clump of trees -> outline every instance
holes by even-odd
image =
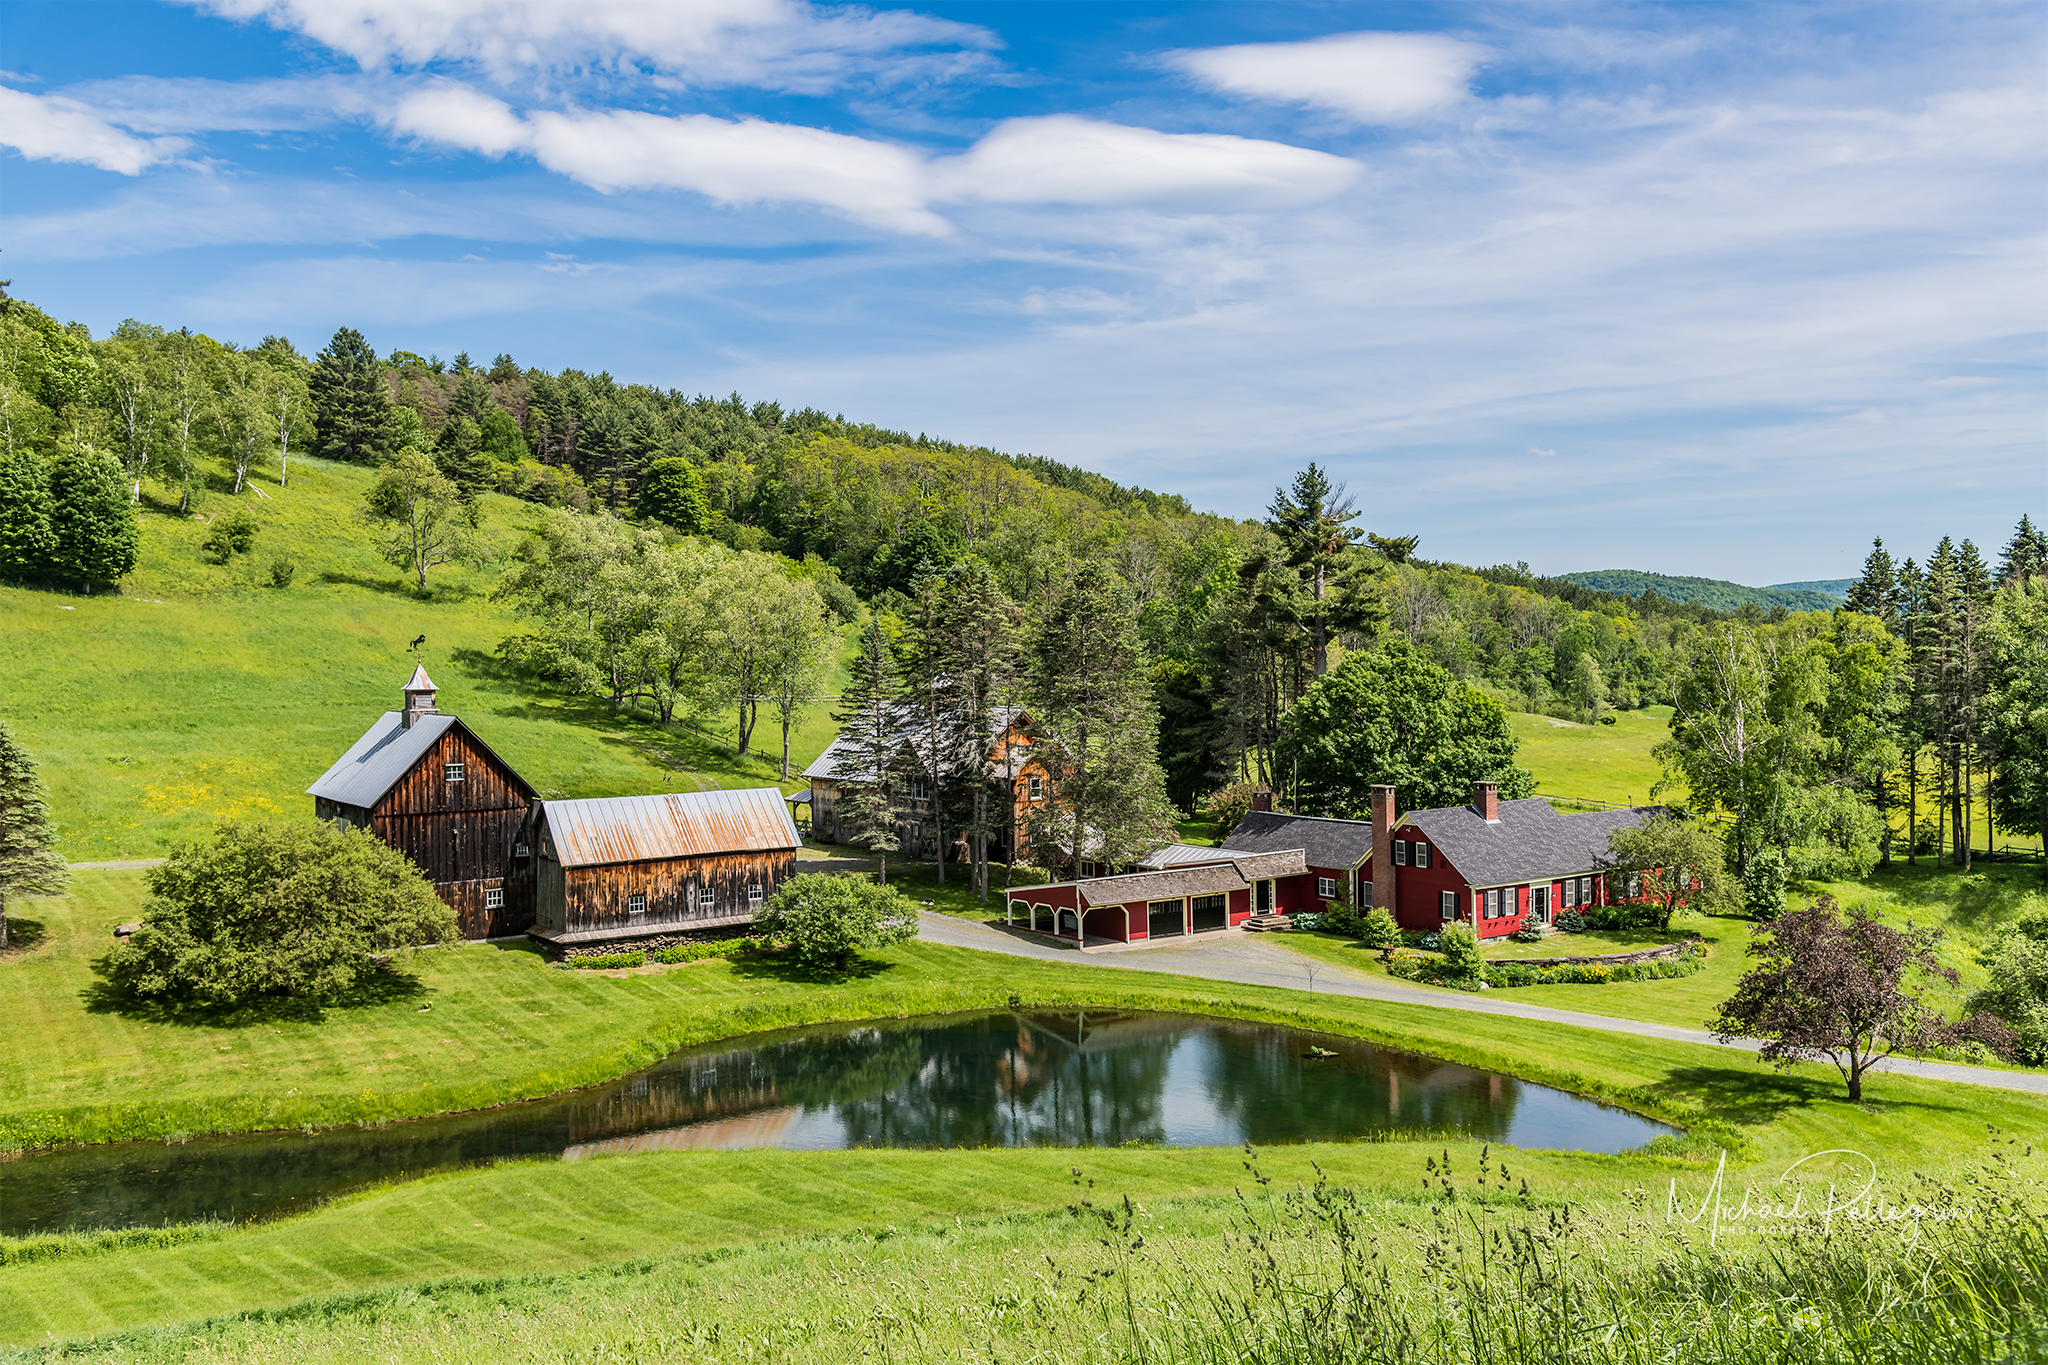
[[[139,552],[139,532],[117,462],[86,444],[65,448],[50,462],[28,447],[0,454],[0,577],[19,581],[60,583],[88,591],[117,582],[134,568]]]
[[[2013,1059],[2033,1066],[2048,1064],[2048,910],[2032,909],[2002,928],[1981,955],[1989,974],[1986,985],[1971,998],[1970,1007],[1976,1014],[1994,1019],[2011,1031],[2010,1053]]]
[[[858,953],[904,943],[916,937],[918,926],[916,907],[897,890],[853,876],[801,873],[785,883],[754,918],[755,929],[767,936],[782,941],[793,956],[812,966],[844,970]]]
[[[268,995],[326,1000],[344,993],[377,967],[371,955],[455,940],[455,915],[408,858],[362,829],[339,830],[324,822],[223,822],[208,839],[174,846],[165,862],[149,871],[142,927],[92,965],[114,991],[127,998],[219,1008],[244,1005]]]

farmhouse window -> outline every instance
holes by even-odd
[[[1316,881],[1316,891],[1318,899],[1327,900],[1334,900],[1337,895],[1337,883],[1334,878],[1318,877]]]
[[[1627,878],[1627,895],[1632,898],[1640,894],[1641,881],[1638,874],[1630,873]]]
[[[1593,879],[1589,877],[1583,877],[1578,879],[1579,902],[1583,905],[1589,905],[1593,903]]]
[[[629,915],[644,915],[646,911],[646,902],[647,898],[645,893],[630,893],[627,899],[627,911]]]
[[[715,906],[715,891],[709,887],[702,887],[698,893],[698,904],[701,909],[709,909]]]
[[[1457,912],[1456,892],[1444,891],[1440,893],[1440,918],[1446,921],[1455,919]]]
[[[1488,918],[1497,917],[1500,910],[1501,900],[1501,893],[1497,890],[1487,890],[1485,894],[1485,912]]]
[[[1419,868],[1427,868],[1431,866],[1431,858],[1430,847],[1426,842],[1417,841],[1412,844],[1412,857],[1413,865]]]
[[[1394,865],[1406,867],[1409,863],[1409,845],[1407,841],[1395,840],[1392,845]]]
[[[447,783],[454,784],[463,782],[465,778],[465,763],[458,761],[444,763],[444,778]]]
[[[1562,906],[1567,909],[1573,908],[1577,904],[1576,895],[1576,883],[1571,879],[1566,879],[1563,883],[1563,895]]]
[[[484,905],[486,909],[497,909],[502,908],[504,901],[504,891],[500,888],[489,888],[484,891]]]
[[[1030,775],[1027,779],[1028,798],[1034,801],[1041,800],[1043,796],[1043,778],[1038,775]]]
[[[758,883],[749,886],[749,905],[759,905],[763,899],[763,889]]]

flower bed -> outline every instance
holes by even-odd
[[[1703,941],[1697,938],[1659,948],[1601,958],[1568,958],[1490,963],[1477,978],[1455,976],[1441,959],[1398,950],[1389,962],[1389,972],[1398,978],[1467,989],[1506,988],[1554,984],[1600,984],[1674,978],[1692,975],[1704,967],[1707,949]]]

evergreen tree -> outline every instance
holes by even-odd
[[[895,769],[902,742],[896,670],[890,639],[878,616],[872,616],[860,639],[860,651],[851,664],[849,681],[841,696],[841,709],[832,715],[840,725],[845,746],[833,774],[847,784],[842,816],[855,843],[879,854],[881,885],[887,885],[887,855],[900,847]]]
[[[50,574],[55,548],[55,538],[50,524],[51,500],[48,466],[31,450],[19,449],[10,457],[0,457],[0,579],[40,579]]]
[[[1998,760],[1991,786],[1992,815],[1998,827],[2013,834],[2048,836],[2048,644],[2048,576],[2038,575],[2010,582],[1997,594],[1986,629],[1988,673],[1984,729]],[[2043,878],[2048,881],[2048,863],[2044,863]]]
[[[1328,643],[1341,630],[1358,629],[1375,618],[1376,599],[1358,591],[1362,569],[1354,550],[1361,531],[1347,524],[1359,516],[1354,499],[1345,495],[1342,486],[1335,486],[1314,461],[1294,479],[1291,489],[1276,489],[1267,524],[1283,543],[1288,565],[1300,576],[1306,599],[1298,608],[1301,626],[1310,639],[1316,677],[1328,672]]]
[[[122,467],[114,458],[83,445],[60,454],[51,471],[50,530],[54,543],[50,567],[58,577],[86,587],[113,583],[134,569],[139,549],[139,534],[134,506],[130,501]]]
[[[362,462],[376,462],[393,453],[394,438],[392,408],[382,364],[359,332],[341,327],[316,360],[309,382],[315,413],[317,452],[329,458]]]
[[[1899,568],[1895,595],[1894,610],[1905,651],[1905,698],[1900,720],[1900,744],[1906,765],[1907,792],[1905,828],[1908,865],[1917,865],[1918,837],[1918,789],[1920,753],[1928,741],[1928,702],[1920,651],[1925,589],[1924,577],[1913,558],[1908,557]]]
[[[1891,558],[1879,538],[1873,541],[1873,548],[1866,559],[1862,575],[1848,590],[1844,604],[1846,609],[1877,617],[1885,622],[1888,628],[1896,628],[1898,622],[1897,611],[1898,580]]]
[[[2011,540],[2001,554],[1997,582],[2001,586],[2024,581],[2032,577],[2048,575],[2048,532],[2035,527],[2028,515],[2023,515]]]
[[[1158,762],[1157,719],[1128,587],[1099,561],[1085,561],[1059,586],[1030,634],[1026,650],[1026,694],[1038,732],[1051,741],[1036,749],[1054,779],[1044,825],[1033,832],[1033,845],[1063,847],[1076,866],[1087,860],[1114,867],[1171,840],[1174,826]]]
[[[995,830],[1010,825],[1015,771],[1022,755],[994,753],[999,734],[1011,724],[1016,712],[1018,608],[1002,591],[991,568],[977,558],[956,566],[946,577],[941,629],[952,698],[949,746],[963,755],[967,765],[967,806],[963,813],[969,840],[970,878],[982,900],[989,896],[988,847]],[[1003,780],[992,783],[988,774],[993,761]]]
[[[56,834],[48,812],[46,796],[35,763],[4,721],[0,721],[0,950],[8,946],[7,907],[10,895],[55,895],[63,891],[68,881],[67,865],[55,849]]]
[[[944,578],[928,573],[915,581],[904,615],[905,629],[896,641],[899,686],[905,715],[914,718],[914,736],[910,746],[929,794],[928,806],[921,814],[930,822],[935,851],[937,884],[945,885],[946,844],[945,795],[960,775],[966,756],[953,743],[962,725],[960,699],[952,684],[944,605]]]

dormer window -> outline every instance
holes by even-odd
[[[465,763],[458,761],[444,763],[444,780],[450,784],[462,783],[465,779]]]

